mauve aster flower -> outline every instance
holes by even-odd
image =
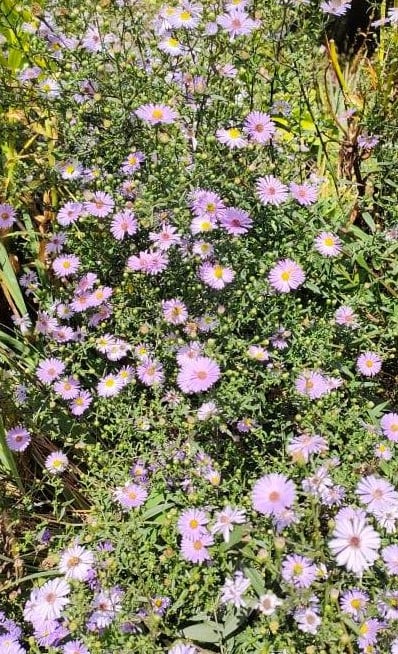
[[[159,232],[149,232],[149,239],[153,242],[155,247],[162,252],[169,250],[173,246],[181,244],[181,236],[177,231],[176,227],[166,222],[162,222],[161,228]]]
[[[211,529],[213,535],[218,533],[222,534],[225,542],[229,543],[230,533],[232,532],[234,524],[243,524],[245,521],[245,511],[241,509],[230,507],[232,506],[226,506],[226,507],[214,515],[215,522]]]
[[[371,512],[383,509],[386,505],[397,504],[398,500],[398,494],[392,484],[385,479],[373,475],[369,475],[360,481],[357,486],[356,493],[359,497],[361,502],[367,506],[367,510]]]
[[[282,605],[283,601],[279,598],[271,591],[267,591],[267,592],[259,597],[259,601],[254,608],[264,615],[271,615],[276,612],[277,607]]]
[[[86,646],[79,640],[72,640],[63,646],[62,653],[63,654],[90,654],[90,653]]]
[[[232,282],[235,276],[235,272],[231,268],[225,267],[219,264],[212,264],[205,262],[199,267],[199,276],[202,281],[213,289],[220,290],[224,288],[228,284]]]
[[[198,241],[193,244],[192,250],[193,254],[198,255],[202,260],[208,259],[212,257],[214,253],[214,247],[211,243],[204,241]]]
[[[138,225],[137,220],[133,212],[126,210],[115,214],[113,218],[110,226],[110,230],[115,239],[119,240],[123,240],[126,235],[131,236],[135,235],[138,229]]]
[[[162,272],[167,268],[169,261],[167,255],[162,254],[161,252],[142,251],[137,255],[130,256],[127,262],[127,266],[130,270],[142,272],[152,275],[156,275]]]
[[[329,449],[325,438],[317,434],[310,434],[304,433],[292,438],[289,442],[287,447],[287,451],[295,461],[301,461],[308,462],[310,455],[326,452]]]
[[[123,387],[123,384],[116,374],[108,374],[100,380],[97,386],[97,392],[100,397],[111,397],[117,395]]]
[[[375,446],[374,451],[374,453],[377,458],[388,461],[389,460],[391,460],[392,456],[392,452],[390,448],[384,443],[379,443]]]
[[[247,591],[251,584],[249,580],[241,571],[237,571],[233,578],[227,578],[221,590],[221,596],[220,601],[224,604],[231,604],[236,608],[246,607],[247,605],[242,596]]]
[[[219,142],[227,146],[232,149],[236,148],[239,149],[244,147],[247,145],[247,141],[244,137],[239,129],[235,127],[225,129],[221,129],[217,130],[216,135]]]
[[[225,205],[219,195],[211,191],[201,189],[197,189],[190,193],[190,206],[195,216],[201,218],[207,218],[216,222],[223,214],[225,210]]]
[[[170,26],[176,29],[180,28],[193,29],[197,27],[200,21],[200,18],[203,10],[201,5],[190,2],[185,2],[183,6],[175,8],[175,10],[168,19]]]
[[[295,484],[284,475],[276,473],[271,473],[260,478],[254,485],[251,497],[254,509],[262,514],[270,516],[276,515],[293,504],[296,496]]]
[[[305,279],[305,274],[301,266],[291,259],[284,259],[277,262],[277,264],[269,271],[268,278],[269,282],[274,289],[282,293],[286,293],[296,289],[304,283]]]
[[[377,606],[381,616],[387,620],[398,620],[398,591],[396,590],[385,592],[384,596],[378,602]]]
[[[174,646],[169,650],[168,649],[168,654],[198,654],[198,650],[194,646],[187,644],[178,644]]]
[[[380,357],[376,352],[366,351],[359,356],[356,363],[358,369],[361,374],[368,377],[372,377],[379,373],[381,369],[382,365],[382,361]]]
[[[17,426],[6,431],[6,441],[8,446],[12,451],[17,452],[23,452],[27,448],[31,441],[31,436],[29,432],[25,427],[21,426]]]
[[[195,216],[191,222],[190,229],[192,234],[196,235],[200,233],[205,233],[210,232],[217,228],[217,223],[216,219],[206,216]]]
[[[293,182],[289,184],[289,189],[293,198],[301,205],[308,206],[316,202],[317,198],[317,187],[309,183],[305,183],[299,184]]]
[[[207,357],[200,356],[192,360],[187,360],[182,363],[181,369],[177,377],[177,384],[182,391],[187,394],[207,391],[210,388],[217,382],[220,377],[220,369],[218,363]]]
[[[141,506],[145,501],[148,495],[148,492],[145,487],[136,484],[128,481],[124,486],[116,488],[113,493],[115,498],[121,505],[123,509],[128,510],[132,508],[137,508]]]
[[[320,3],[320,8],[324,13],[336,16],[342,16],[347,12],[351,5],[351,0],[325,0]]]
[[[367,524],[365,518],[359,515],[354,515],[351,517],[341,517],[341,515],[336,515],[336,523],[329,546],[339,565],[344,566],[350,571],[359,576],[372,565],[378,557],[378,550],[380,546],[380,538],[376,531],[371,526]]]
[[[288,197],[288,191],[287,186],[278,179],[271,175],[265,177],[261,177],[256,180],[256,192],[262,204],[266,205],[270,204],[276,206],[278,206],[284,202]]]
[[[67,456],[61,451],[56,451],[51,454],[46,458],[45,463],[45,467],[49,473],[55,475],[60,474],[66,470],[68,466],[69,462]]]
[[[66,379],[62,379],[54,383],[54,391],[58,394],[65,400],[70,400],[75,398],[79,395],[80,387],[80,382],[72,377],[67,377]]]
[[[353,329],[357,328],[359,325],[357,317],[352,308],[346,305],[343,305],[337,309],[335,313],[335,320],[336,324],[347,327]]]
[[[16,219],[16,211],[11,205],[7,204],[0,204],[0,229],[7,229],[11,227],[14,223]]]
[[[94,556],[93,552],[79,545],[73,545],[61,553],[59,565],[59,569],[66,579],[74,579],[80,581],[85,581],[89,571],[93,568],[94,562]]]
[[[294,618],[297,624],[299,630],[305,633],[316,634],[321,623],[321,619],[318,613],[314,607],[308,607],[300,609],[302,608],[297,609],[294,613]]]
[[[36,373],[37,378],[44,384],[50,384],[56,379],[61,376],[65,369],[65,365],[60,359],[54,358],[50,358],[44,360],[40,362],[37,368]]]
[[[213,537],[207,533],[203,533],[196,536],[195,539],[188,537],[183,538],[181,544],[181,556],[187,561],[200,564],[207,560],[211,560],[211,556],[207,549],[210,546],[214,544]]]
[[[385,627],[383,623],[377,619],[371,618],[365,621],[359,626],[358,631],[359,631],[358,646],[362,651],[369,651],[368,647],[376,644],[379,631]]]
[[[386,567],[387,573],[390,575],[398,575],[398,545],[390,545],[383,548],[382,551],[382,557]]]
[[[178,520],[177,527],[178,532],[185,538],[189,538],[194,539],[202,534],[207,533],[207,529],[205,526],[209,521],[206,513],[200,509],[193,508],[185,510],[180,516]]]
[[[326,378],[321,373],[314,371],[305,371],[295,380],[295,387],[297,392],[310,398],[311,399],[317,399],[329,392],[329,387]]]
[[[159,42],[158,47],[161,51],[169,55],[174,56],[179,56],[185,53],[186,49],[175,37],[171,36],[167,36]]]
[[[129,175],[137,171],[141,167],[141,163],[145,160],[145,155],[141,152],[131,152],[123,162],[121,168],[122,172]]]
[[[68,276],[72,275],[76,273],[80,266],[80,259],[75,255],[65,255],[57,257],[53,262],[52,267],[55,275],[60,278],[64,278]]]
[[[144,385],[149,386],[162,385],[164,381],[164,376],[163,367],[161,363],[155,359],[149,357],[145,357],[142,361],[137,367],[137,376]]]
[[[168,323],[175,325],[183,324],[187,320],[188,316],[188,312],[185,304],[181,301],[177,299],[171,299],[173,300],[163,301],[162,304],[162,310],[164,318]]]
[[[257,361],[264,362],[269,360],[269,354],[267,350],[263,347],[262,346],[250,345],[247,351],[249,358]]]
[[[247,233],[254,223],[247,212],[241,209],[235,208],[227,208],[220,218],[220,224],[228,233],[234,236],[239,236]]]
[[[34,622],[39,622],[49,620],[56,620],[60,618],[63,610],[70,600],[68,596],[70,592],[70,585],[62,578],[58,578],[49,581],[39,588],[37,594],[37,603],[34,612]]]
[[[330,232],[321,232],[315,239],[314,246],[317,251],[324,256],[329,257],[334,257],[339,255],[342,250],[342,246],[341,241],[338,236]]]
[[[137,116],[139,118],[151,125],[162,124],[172,124],[177,118],[177,114],[175,110],[163,104],[154,104],[150,103],[141,106],[134,112]]]
[[[85,211],[89,214],[99,218],[103,218],[109,215],[113,211],[115,204],[113,199],[111,195],[107,193],[100,191],[96,191],[92,196],[90,200],[84,203]]]
[[[197,418],[201,421],[205,421],[217,415],[218,415],[218,408],[214,402],[205,402],[200,405],[197,411]]]
[[[342,612],[351,616],[355,620],[361,620],[365,614],[366,608],[369,602],[369,595],[364,591],[354,588],[344,592],[340,599],[340,605]]]
[[[283,580],[294,585],[297,588],[309,588],[317,576],[317,568],[309,558],[295,554],[286,556],[282,563],[282,576]]]
[[[391,441],[395,442],[398,441],[398,414],[393,412],[386,414],[381,418],[380,422],[380,426],[384,435]]]
[[[244,130],[254,142],[262,144],[269,143],[276,131],[276,126],[268,114],[257,111],[252,111],[246,118],[244,124]]]
[[[249,34],[257,27],[259,23],[250,18],[250,16],[242,9],[238,7],[230,10],[229,12],[217,17],[217,22],[221,27],[227,31],[232,39],[236,37]]]

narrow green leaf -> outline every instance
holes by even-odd
[[[28,312],[14,271],[8,257],[7,251],[3,243],[0,242],[0,280],[2,284],[4,284],[7,290],[21,315],[24,315]]]
[[[213,643],[215,644],[220,642],[220,635],[218,625],[215,623],[201,623],[199,624],[190,626],[183,629],[183,634],[185,638],[196,641],[204,643]]]

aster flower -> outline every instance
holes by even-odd
[[[366,608],[369,602],[369,595],[364,591],[354,588],[344,592],[340,599],[340,605],[342,612],[351,616],[355,620],[361,620],[365,614]]]
[[[305,633],[316,634],[321,623],[321,620],[317,611],[312,607],[300,609],[300,608],[296,610],[294,614],[294,618],[297,624],[299,630]]]
[[[183,324],[187,320],[188,316],[188,312],[185,304],[176,298],[171,300],[165,301],[162,302],[162,310],[164,318],[168,323],[175,325]]]
[[[283,184],[280,180],[271,175],[258,178],[256,182],[256,192],[262,204],[265,205],[272,204],[270,205],[278,206],[284,202],[288,197],[288,191],[287,186]]]
[[[151,603],[153,611],[156,615],[163,616],[166,611],[171,604],[171,600],[169,597],[157,596],[153,598],[151,598]]]
[[[363,375],[368,377],[372,377],[379,373],[381,369],[382,365],[382,361],[380,357],[376,352],[366,351],[359,356],[356,363],[358,371]]]
[[[132,508],[137,508],[141,506],[145,501],[148,495],[148,491],[144,487],[128,481],[124,486],[116,488],[113,493],[115,498],[120,504],[124,510],[128,510]]]
[[[352,329],[356,329],[359,325],[357,317],[352,308],[346,305],[343,305],[337,309],[335,313],[335,320],[336,324]]]
[[[214,402],[205,402],[200,405],[197,411],[197,416],[198,420],[203,421],[207,420],[217,415],[218,415],[218,408]]]
[[[228,284],[232,282],[235,276],[235,272],[231,268],[225,267],[219,264],[212,264],[205,262],[199,267],[199,276],[202,281],[209,286],[217,290],[221,290]]]
[[[232,40],[236,37],[249,34],[257,27],[259,23],[251,19],[249,15],[242,9],[238,7],[230,10],[228,13],[223,14],[217,18],[217,23],[228,32]]]
[[[190,206],[195,216],[201,218],[207,218],[216,222],[223,214],[225,210],[225,205],[218,194],[214,193],[214,192],[202,189],[197,189],[190,194]]]
[[[227,578],[221,590],[221,596],[220,601],[224,604],[232,604],[236,609],[248,606],[242,596],[247,591],[250,586],[250,582],[241,571],[237,571],[233,578]]]
[[[234,236],[239,236],[247,233],[254,223],[247,212],[243,210],[235,208],[227,208],[220,218],[220,223],[227,233]]]
[[[211,535],[207,533],[203,533],[198,535],[194,539],[186,537],[182,539],[181,546],[181,556],[187,561],[200,564],[207,560],[211,560],[211,556],[207,548],[215,543]]]
[[[325,377],[321,373],[314,371],[305,371],[296,379],[295,384],[296,391],[300,394],[308,397],[311,399],[317,399],[328,393],[330,390]]]
[[[11,205],[2,203],[4,204],[0,204],[0,230],[3,229],[3,230],[8,229],[13,225],[16,219],[16,211]]]
[[[200,233],[205,233],[210,232],[217,228],[217,223],[215,218],[211,218],[207,216],[195,216],[191,222],[190,229],[192,234],[196,235]]]
[[[216,133],[216,137],[220,143],[228,146],[229,148],[234,149],[234,148],[241,149],[247,145],[247,141],[242,134],[241,130],[235,127],[225,129],[219,129]]]
[[[257,361],[264,362],[269,360],[269,354],[267,350],[263,347],[262,346],[250,345],[247,351],[249,358]]]
[[[205,525],[208,523],[208,518],[206,513],[200,509],[193,508],[187,510],[182,513],[178,520],[177,527],[178,532],[185,538],[190,538],[193,540],[202,534],[208,533]]]
[[[252,111],[246,118],[244,124],[244,130],[248,135],[252,141],[260,144],[269,143],[276,131],[276,126],[268,114],[257,111]]]
[[[39,91],[42,96],[50,100],[58,98],[61,94],[60,87],[57,81],[51,78],[47,78],[42,80],[39,84]]]
[[[36,371],[36,375],[39,380],[40,381],[45,384],[50,384],[61,376],[65,369],[65,365],[60,359],[54,358],[50,358],[42,361],[39,364]]]
[[[168,650],[168,654],[198,654],[198,650],[194,646],[187,644],[177,644],[170,649]]]
[[[372,565],[378,557],[378,550],[380,546],[380,538],[376,531],[370,526],[366,522],[365,518],[355,514],[351,517],[341,517],[341,515],[336,515],[336,525],[329,546],[339,565],[344,566],[350,571],[359,576]]]
[[[96,191],[92,196],[90,200],[85,202],[84,206],[87,213],[94,216],[99,218],[103,218],[109,215],[113,211],[115,204],[113,199],[111,195],[107,193],[100,191]]]
[[[145,155],[139,151],[137,152],[133,152],[129,154],[122,164],[121,169],[124,174],[128,175],[132,174],[138,170],[145,159]]]
[[[162,385],[164,381],[164,376],[163,367],[161,363],[155,359],[149,357],[145,357],[142,361],[137,367],[137,377],[144,385],[149,386]]]
[[[294,483],[285,476],[277,473],[271,473],[260,478],[254,485],[252,493],[252,502],[255,510],[265,515],[276,515],[293,504],[295,499],[296,493]]]
[[[316,202],[317,198],[317,187],[311,184],[307,183],[298,184],[293,182],[289,184],[289,189],[293,198],[301,205],[308,206]]]
[[[213,535],[218,533],[222,534],[225,542],[229,543],[230,533],[232,532],[234,524],[243,524],[245,521],[245,511],[240,509],[234,508],[230,506],[226,506],[225,508],[215,514],[215,522],[211,529]]]
[[[336,16],[342,16],[347,12],[351,5],[351,0],[325,0],[320,3],[320,8],[324,13]]]
[[[357,486],[356,493],[359,497],[361,502],[367,506],[368,511],[372,512],[375,510],[382,510],[386,505],[397,504],[398,500],[398,493],[388,481],[382,478],[377,477],[374,475],[369,475],[360,481]]]
[[[317,251],[324,256],[329,257],[334,257],[339,255],[342,251],[342,247],[341,240],[334,234],[330,232],[321,232],[315,239],[314,246]]]
[[[102,629],[108,627],[115,618],[117,614],[122,608],[121,603],[123,594],[118,587],[107,589],[102,589],[95,594],[92,605],[93,610],[88,627],[92,625],[97,629]]]
[[[374,449],[374,453],[377,458],[388,461],[391,460],[392,456],[392,452],[390,448],[384,443],[378,443],[375,447]]]
[[[380,422],[380,426],[384,435],[391,441],[395,442],[398,441],[398,414],[393,412],[386,414],[381,418]]]
[[[220,377],[220,369],[217,363],[213,360],[207,357],[200,356],[195,359],[183,362],[177,377],[177,384],[184,393],[194,393],[206,391],[216,383]]]
[[[390,545],[383,548],[382,551],[382,556],[387,572],[387,574],[392,575],[398,575],[398,545]]]
[[[312,435],[310,434],[304,433],[291,439],[287,447],[287,451],[292,457],[294,461],[301,461],[308,462],[310,455],[326,452],[329,449],[325,438],[317,434]]]
[[[73,545],[61,553],[59,565],[59,569],[66,579],[74,579],[80,581],[85,581],[89,571],[93,568],[94,562],[94,556],[93,552],[79,545]]]
[[[168,257],[160,252],[143,251],[136,255],[130,256],[127,262],[127,266],[130,270],[143,272],[152,275],[156,275],[164,271],[167,267],[169,262]]]
[[[75,398],[79,395],[80,387],[80,382],[72,377],[68,377],[60,380],[54,383],[54,391],[58,394],[65,400],[70,400]]]
[[[177,228],[171,225],[166,222],[163,222],[161,228],[160,232],[149,232],[149,239],[153,242],[155,247],[161,251],[164,252],[168,250],[173,246],[180,245],[181,241],[181,236],[177,233]]]
[[[172,56],[180,56],[186,52],[186,48],[174,37],[169,35],[162,39],[158,44],[158,48],[165,53]]]
[[[135,235],[138,229],[138,225],[137,220],[133,212],[126,210],[115,214],[113,218],[110,226],[110,230],[115,239],[119,240],[123,240],[126,235],[131,236]]]
[[[80,259],[75,255],[65,255],[57,257],[53,262],[52,267],[55,275],[60,278],[65,278],[76,273],[80,266]]]
[[[193,254],[198,255],[201,259],[205,260],[211,258],[214,253],[214,247],[211,243],[204,241],[198,241],[193,244],[192,250]]]
[[[179,28],[192,29],[196,28],[199,24],[202,11],[202,7],[200,5],[191,3],[185,3],[183,7],[177,7],[170,17],[168,19],[170,26],[177,29]]]
[[[163,124],[172,124],[177,118],[177,113],[171,108],[163,104],[153,104],[151,103],[140,106],[134,113],[141,119],[150,125]]]
[[[51,454],[46,458],[45,463],[45,467],[49,473],[55,475],[60,474],[66,470],[69,464],[67,456],[61,451],[56,451]]]
[[[13,428],[6,431],[6,441],[8,446],[12,451],[17,452],[23,452],[27,448],[31,441],[31,436],[29,432],[24,426],[18,426]]]
[[[63,610],[70,600],[68,596],[70,592],[70,585],[62,578],[57,578],[47,582],[37,590],[36,604],[33,615],[34,622],[39,622],[49,620],[56,620],[60,618]]]
[[[267,591],[267,592],[259,597],[259,600],[255,607],[258,611],[264,615],[270,616],[275,613],[277,607],[282,605],[283,601],[279,598],[271,591]]]
[[[359,626],[358,630],[359,632],[358,645],[361,650],[365,650],[370,646],[376,644],[379,631],[384,628],[385,625],[377,619],[371,618],[365,621]]]
[[[305,274],[302,268],[294,261],[290,259],[285,259],[279,261],[270,271],[268,277],[269,282],[274,289],[282,293],[286,293],[296,289],[304,283],[305,279]]]
[[[71,641],[70,641],[64,645],[62,650],[62,654],[90,654],[89,650],[85,646],[80,640],[73,640]]]
[[[113,374],[108,374],[100,380],[97,386],[97,392],[100,397],[111,397],[117,395],[123,387],[123,384],[117,375]]]
[[[306,557],[296,554],[286,556],[282,563],[282,576],[283,580],[293,585],[297,588],[309,588],[316,578],[317,573],[317,569],[311,560]]]

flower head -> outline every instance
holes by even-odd
[[[376,352],[366,351],[359,356],[357,360],[357,368],[361,374],[368,377],[372,377],[379,373],[381,369],[382,365],[382,361],[380,357]]]
[[[94,556],[93,552],[79,545],[73,545],[61,553],[59,565],[59,569],[66,579],[74,579],[80,581],[85,581],[94,564]]]
[[[321,232],[316,238],[314,242],[314,246],[317,251],[324,256],[329,257],[334,257],[339,255],[342,249],[342,245],[340,240],[337,236],[330,232]]]
[[[285,259],[279,261],[270,271],[268,277],[269,282],[274,289],[282,293],[286,293],[296,289],[304,283],[305,279],[305,274],[301,266],[291,259]]]
[[[252,501],[254,509],[261,513],[269,516],[279,514],[285,509],[291,506],[294,502],[296,494],[294,483],[285,476],[277,473],[271,473],[260,478],[254,485],[252,493]]]
[[[66,470],[68,466],[69,462],[67,456],[61,451],[56,451],[51,454],[46,458],[45,463],[45,467],[49,473],[55,475],[60,474]]]
[[[138,118],[139,118],[150,125],[163,124],[172,124],[177,118],[177,113],[171,108],[163,104],[153,104],[151,103],[140,106],[135,112]]]
[[[276,131],[276,126],[268,114],[257,111],[253,111],[246,117],[244,125],[244,130],[248,135],[252,141],[262,144],[270,142]]]
[[[380,538],[376,531],[368,524],[363,516],[354,514],[352,516],[342,517],[338,514],[336,518],[336,525],[332,535],[333,537],[329,544],[330,549],[336,558],[338,565],[344,566],[350,571],[359,576],[367,569],[372,566],[375,561],[378,557],[378,550],[380,546]]]
[[[288,191],[287,186],[278,179],[271,175],[267,175],[269,176],[257,178],[256,184],[257,194],[262,204],[265,205],[272,204],[270,205],[278,206],[284,202],[288,197]]]
[[[27,448],[31,441],[31,436],[29,432],[26,428],[22,426],[18,426],[13,428],[6,431],[6,441],[8,446],[12,451],[19,452],[23,452]]]
[[[398,441],[398,414],[392,412],[387,414],[386,414],[381,418],[380,422],[380,426],[384,435],[391,441]]]
[[[217,363],[213,360],[207,357],[200,356],[195,359],[184,361],[178,374],[177,379],[177,383],[180,389],[185,393],[194,393],[206,391],[216,383],[220,377],[220,369]]]

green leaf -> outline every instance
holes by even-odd
[[[220,549],[221,552],[225,552],[232,548],[238,543],[242,541],[242,538],[246,531],[245,525],[236,525],[230,535],[229,541],[221,544]]]
[[[15,273],[9,260],[7,251],[3,243],[0,242],[0,282],[7,297],[7,294],[18,310],[21,316],[27,314],[27,309]]]
[[[235,615],[230,615],[224,624],[223,633],[223,639],[226,640],[243,625],[246,620],[241,616],[239,617]]]
[[[175,506],[174,505],[174,504],[170,502],[166,502],[166,503],[161,504],[147,510],[142,516],[144,520],[147,520],[167,511],[169,509]]]
[[[371,215],[367,212],[363,212],[362,215],[363,218],[366,223],[371,230],[372,232],[376,231],[376,225]]]
[[[208,622],[206,623],[202,623],[195,625],[190,626],[183,629],[183,634],[185,638],[196,641],[204,643],[220,643],[220,627],[216,623],[212,622]]]
[[[266,590],[262,575],[254,568],[244,568],[244,573],[249,580],[254,589],[258,596],[265,594]]]

